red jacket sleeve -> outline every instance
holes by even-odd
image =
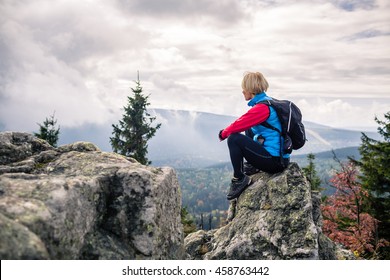
[[[254,106],[243,115],[223,130],[221,135],[224,140],[231,134],[236,133],[242,132],[252,127],[260,124],[268,119],[270,113],[268,105],[263,104],[259,104]]]

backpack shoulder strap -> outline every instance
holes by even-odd
[[[264,122],[259,125],[261,125],[265,127],[273,130],[279,132],[277,133],[281,134],[281,131],[267,122],[267,121]]]
[[[280,134],[282,133],[279,129],[273,126],[266,121],[260,124],[260,125],[278,132]],[[256,106],[258,104],[264,104],[268,106],[272,106],[272,104],[270,100],[263,100],[265,101],[261,101],[257,103],[256,102]]]

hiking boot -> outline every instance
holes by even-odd
[[[227,199],[230,200],[231,200],[240,196],[240,195],[251,183],[251,179],[249,176],[245,175],[244,176],[244,177],[240,179],[232,179],[230,186],[229,192],[227,195]]]
[[[248,175],[249,176],[257,173],[261,170],[248,163],[249,162],[245,162],[244,165],[244,174]]]

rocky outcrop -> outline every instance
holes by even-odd
[[[54,148],[45,142],[26,133],[2,132],[0,136],[0,259],[184,259],[182,226],[180,220],[181,199],[179,186],[175,172],[170,168],[156,168],[144,166],[131,159],[112,153],[101,152],[94,144],[81,142]]]
[[[227,225],[217,230],[196,232],[189,235],[183,241],[183,231],[180,219],[181,195],[176,175],[173,169],[144,166],[131,159],[112,153],[103,152],[91,143],[79,142],[55,148],[44,141],[25,133],[3,132],[0,136],[0,259],[239,259],[352,259],[352,254],[330,241],[321,231],[322,220],[319,196],[312,193],[309,185],[297,164],[293,163],[282,173],[276,174],[259,173],[252,176],[254,182],[238,199],[231,202]]]
[[[338,259],[353,258],[350,253],[342,249],[327,238],[321,231],[322,217],[320,210],[320,198],[311,192],[310,186],[296,163],[291,163],[287,169],[281,173],[273,175],[261,172],[252,176],[253,183],[238,199],[231,202],[228,217],[230,221],[227,225],[219,229],[211,231],[199,231],[188,235],[185,239],[185,246],[188,259],[264,259],[268,260],[293,259]]]

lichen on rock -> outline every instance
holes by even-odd
[[[292,162],[283,172],[273,175],[261,172],[252,176],[253,184],[243,192],[238,199],[232,201],[229,209],[228,224],[216,230],[210,231],[199,231],[188,235],[185,239],[185,246],[188,259],[264,259],[268,260],[309,259],[338,259],[340,249],[323,234],[321,229],[322,219],[319,208],[319,197],[312,194],[310,186],[298,165]]]
[[[177,176],[172,168],[155,168],[142,165],[132,159],[113,153],[103,152],[91,143],[79,142],[55,148],[43,141],[27,133],[1,132],[0,139],[0,259],[184,259],[183,238],[183,230],[180,220],[181,200]]]

